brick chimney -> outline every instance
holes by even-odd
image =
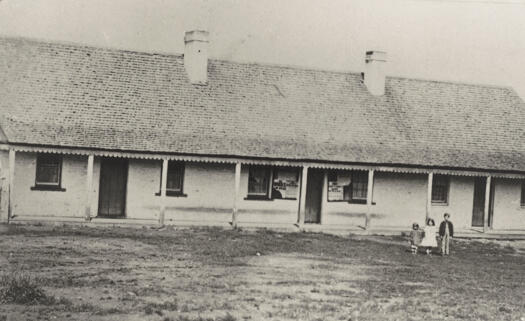
[[[366,61],[364,76],[364,83],[368,89],[371,94],[375,96],[379,96],[384,95],[385,91],[386,66],[387,56],[386,52],[378,51],[366,51]]]
[[[184,66],[189,79],[192,84],[201,84],[203,85],[207,83],[208,51],[208,47],[209,39],[208,41],[209,32],[202,30],[194,30],[185,32],[184,42],[185,40],[184,59]]]

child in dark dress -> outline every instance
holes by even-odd
[[[417,223],[413,223],[412,228],[412,230],[410,234],[410,242],[411,250],[412,254],[417,254],[418,247],[421,243],[423,236],[423,231],[419,229],[419,225]]]

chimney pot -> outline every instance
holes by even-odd
[[[208,41],[209,32],[202,30],[193,30],[185,32],[184,42],[185,40],[184,59],[184,66],[191,84],[207,84],[208,48],[209,39]]]
[[[366,53],[365,64],[364,83],[372,95],[379,96],[384,95],[385,91],[386,70],[385,70],[387,59],[387,53],[382,51],[367,51]]]

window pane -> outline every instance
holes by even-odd
[[[361,171],[357,171],[352,173],[352,199],[355,200],[366,200],[367,196],[368,180],[367,172]]]
[[[269,179],[269,169],[260,167],[250,167],[249,175],[248,194],[261,195],[268,195]]]
[[[368,173],[365,171],[334,171],[329,173],[328,178],[328,201],[339,201],[343,200],[348,201],[357,200],[362,201],[366,201],[368,184]]]
[[[298,190],[298,169],[293,169],[279,168],[274,171],[272,190],[272,198],[280,199],[285,198],[297,198]]]
[[[347,171],[331,171],[328,175],[328,200],[332,201],[351,200],[351,172]]]
[[[38,156],[37,161],[36,179],[36,183],[40,184],[59,185],[60,179],[60,162],[59,158],[53,156],[49,156]]]
[[[448,197],[449,181],[448,177],[443,175],[435,175],[433,179],[432,188],[432,202],[441,203],[445,203],[448,201]]]
[[[168,169],[166,187],[167,190],[172,191],[182,192],[183,173],[184,165],[180,163],[174,163],[170,162],[168,165]]]

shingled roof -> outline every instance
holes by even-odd
[[[441,167],[511,171],[525,171],[525,104],[512,89],[499,87],[388,77],[386,83],[386,95],[378,97],[369,94],[359,73],[321,71],[270,65],[248,64],[210,59],[207,85],[193,85],[189,83],[184,69],[182,56],[134,52],[11,38],[0,38],[0,125],[9,143],[20,144],[105,149],[109,150],[201,155],[209,155],[332,162]]]

